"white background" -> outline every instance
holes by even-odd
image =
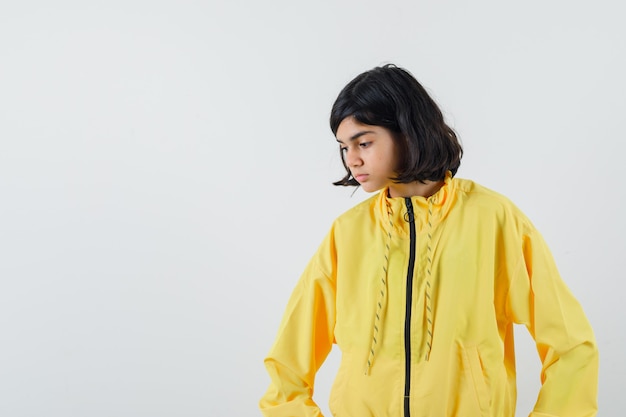
[[[341,88],[357,74],[388,61],[407,68],[428,88],[463,141],[466,153],[458,177],[471,178],[508,196],[521,207],[543,233],[570,288],[581,301],[596,332],[601,354],[600,416],[620,416],[626,407],[622,386],[626,377],[624,317],[625,202],[624,169],[626,96],[623,7],[619,1],[364,1],[74,1],[36,2],[3,0],[0,7],[0,415],[4,417],[47,416],[254,416],[269,380],[261,363],[272,342],[291,289],[335,217],[366,196],[329,184],[343,175],[335,143],[327,123],[330,107]],[[539,362],[523,328],[518,337],[519,417],[530,412],[539,385]],[[324,409],[339,354],[334,351],[319,376],[316,399]]]

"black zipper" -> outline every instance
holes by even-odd
[[[416,249],[416,233],[413,208],[412,202],[410,198],[405,198],[405,202],[407,209],[407,215],[410,228],[410,255],[407,273],[406,290],[406,306],[404,334],[405,354],[405,380],[404,403],[404,417],[410,417],[410,391],[411,369],[411,323],[413,277],[414,273]]]

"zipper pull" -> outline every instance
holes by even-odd
[[[413,205],[410,197],[405,197],[405,203],[407,208],[407,212],[405,213],[404,218],[405,221],[410,223],[414,223],[414,216]]]

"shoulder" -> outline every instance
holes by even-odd
[[[353,242],[360,239],[364,239],[377,233],[376,230],[380,228],[382,220],[381,215],[381,204],[384,204],[384,198],[380,192],[372,196],[367,198],[336,217],[332,225],[331,233],[336,240],[338,244],[348,241]]]
[[[497,205],[513,205],[513,203],[505,196],[470,179],[454,178],[455,188],[459,194],[468,196],[471,200],[473,202]]]
[[[347,210],[338,216],[335,220],[335,224],[340,223],[348,223],[356,221],[361,221],[365,218],[373,216],[376,212],[376,208],[380,203],[382,197],[379,192],[357,204],[351,208]]]
[[[478,205],[486,208],[489,207],[505,209],[509,210],[520,211],[509,198],[500,193],[486,187],[471,180],[468,179],[454,178],[455,190],[459,199],[461,199],[463,204],[468,205]]]
[[[462,211],[467,212],[477,211],[484,216],[494,216],[500,219],[513,221],[526,230],[530,230],[534,228],[531,222],[526,216],[509,198],[502,194],[468,179],[455,178],[454,180],[457,205]]]
[[[380,199],[380,195],[377,194],[357,204],[340,215],[334,220],[330,229],[322,242],[313,258],[310,269],[321,271],[324,276],[333,278],[339,252],[345,254],[346,249],[353,248],[355,243],[361,243],[368,240],[372,235],[372,230],[375,229],[376,219],[375,208]]]

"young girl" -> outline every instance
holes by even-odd
[[[380,192],[338,217],[297,284],[289,302],[275,343],[265,361],[272,383],[259,404],[265,417],[314,417],[322,414],[312,398],[315,375],[335,342],[343,354],[330,399],[330,409],[335,417],[514,417],[516,394],[513,324],[524,324],[534,339],[542,362],[541,387],[532,417],[586,417],[596,415],[598,355],[592,330],[580,306],[561,279],[546,244],[531,222],[506,198],[471,181],[454,178],[463,152],[455,134],[444,122],[441,111],[419,83],[407,71],[389,64],[360,74],[342,90],[332,108],[330,126],[338,141],[347,175],[334,185],[360,186],[367,192]]]

